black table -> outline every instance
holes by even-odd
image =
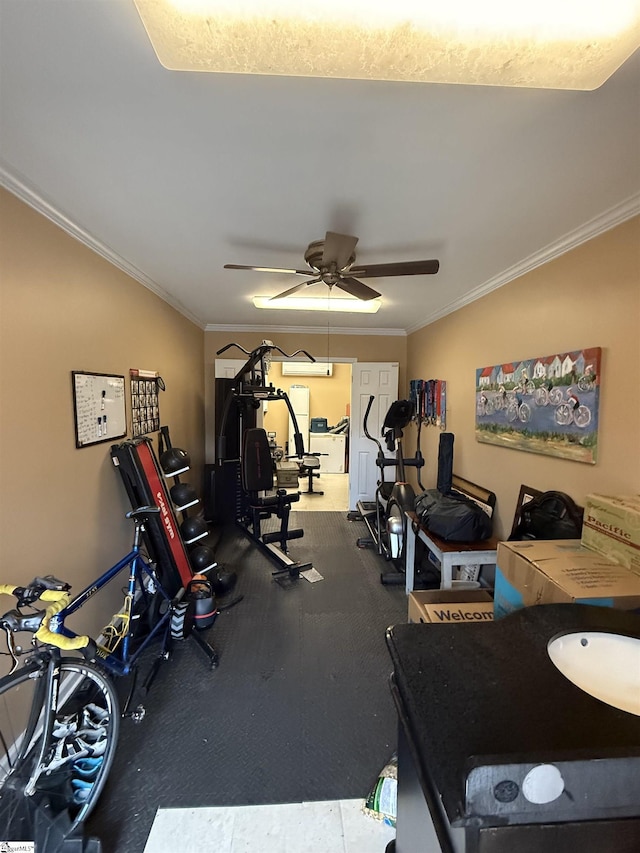
[[[391,684],[399,715],[398,807],[396,853],[607,853],[638,853],[640,849],[640,717],[612,708],[576,688],[552,665],[547,652],[548,641],[558,634],[581,630],[603,630],[640,636],[640,616],[606,608],[572,604],[529,607],[493,623],[458,625],[400,624],[387,630],[387,643],[394,667]],[[524,793],[546,785],[547,776],[560,792],[549,802],[532,802]]]

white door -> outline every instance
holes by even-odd
[[[375,498],[375,494],[379,471],[375,463],[378,449],[374,442],[366,438],[363,428],[364,415],[371,395],[375,397],[368,419],[368,431],[373,436],[381,440],[381,429],[386,413],[392,402],[398,399],[399,363],[363,363],[357,362],[352,365],[352,382],[351,405],[349,461],[349,509],[354,511],[358,500],[371,501]],[[386,455],[390,455],[386,449],[383,443]]]
[[[215,378],[222,378],[233,379],[244,365],[248,359],[215,359],[214,367],[215,371]]]

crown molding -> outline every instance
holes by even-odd
[[[510,282],[560,256],[622,223],[640,213],[640,193],[637,193],[577,228],[515,265],[511,267],[469,292],[463,297],[450,303],[437,312],[431,315],[428,320],[407,328],[407,334],[411,334],[452,313]]]
[[[325,327],[289,326],[243,325],[208,324],[204,327],[205,332],[251,332],[272,333],[313,334],[327,336],[330,332],[330,336],[343,335],[388,336],[406,336],[407,332],[403,329],[391,328],[368,328],[332,327],[329,330]]]
[[[155,282],[109,247],[74,222],[40,194],[25,178],[7,166],[4,161],[0,160],[0,185],[20,199],[91,250],[151,291],[174,309],[201,329],[205,328],[204,323]]]
[[[0,185],[100,256],[151,291],[187,319],[204,331],[293,333],[327,335],[327,327],[206,324],[155,282],[109,247],[78,225],[43,196],[21,175],[0,159]],[[361,328],[339,327],[329,329],[332,335],[407,336],[472,303],[493,291],[622,223],[640,213],[640,193],[636,193],[624,201],[585,223],[517,264],[509,268],[431,315],[426,319],[405,329],[389,328]]]
[[[205,324],[177,300],[155,282],[105,244],[71,220],[68,216],[58,209],[31,185],[24,177],[8,167],[4,161],[0,160],[0,185],[97,254],[151,291],[183,316],[205,331],[244,332],[266,332],[316,334],[327,335],[327,328],[289,326],[229,325]],[[395,329],[331,328],[331,334],[360,335],[407,336],[404,329]]]

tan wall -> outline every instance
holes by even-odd
[[[408,336],[408,372],[410,378],[440,378],[448,380],[448,431],[455,433],[454,464],[455,472],[497,492],[498,535],[508,535],[520,485],[565,491],[581,504],[590,491],[624,494],[640,492],[640,396],[637,391],[640,352],[640,218],[635,218],[592,240],[447,317]],[[560,352],[598,346],[603,348],[598,451],[598,463],[590,465],[478,443],[475,438],[475,368]],[[428,487],[434,486],[437,469],[438,429],[431,427],[423,431],[423,447],[427,461],[423,479]]]
[[[265,329],[264,333],[254,332],[205,332],[205,389],[207,462],[215,461],[214,366],[217,351],[232,341],[238,343],[248,350],[255,348],[267,337],[287,353],[291,353],[303,348],[318,360],[327,361],[327,342],[326,331],[322,335],[295,333],[278,333]],[[382,335],[346,335],[332,334],[330,341],[330,358],[353,358],[363,362],[399,362],[400,388],[404,389],[407,384],[407,374],[405,369],[407,340],[405,336]],[[309,377],[283,377],[285,391],[295,380],[307,385]],[[226,351],[220,358],[243,358],[243,354],[237,349],[233,348]],[[347,365],[338,365],[343,370]],[[317,416],[326,416],[322,412]]]
[[[130,507],[121,479],[110,461],[109,442],[76,450],[70,371],[79,370],[125,375],[129,394],[129,368],[158,370],[168,386],[160,401],[161,422],[170,426],[172,442],[190,451],[193,462],[194,485],[201,486],[204,449],[203,376],[203,332],[159,298],[4,190],[0,190],[1,251],[0,330],[0,574],[3,581],[21,583],[38,574],[53,573],[72,583],[76,591],[127,552],[131,543],[131,525],[123,516]],[[93,599],[100,610],[107,608],[107,590]],[[92,613],[85,617],[92,623],[102,615]]]
[[[309,418],[326,417],[329,426],[336,425],[349,411],[351,391],[351,363],[333,363],[332,376],[282,376],[281,363],[273,362],[269,374],[269,380],[275,387],[283,389],[288,393],[292,385],[303,385],[309,387]],[[263,424],[266,430],[276,432],[278,445],[284,446],[288,438],[288,412],[285,405],[276,403],[269,405]]]
[[[3,488],[0,498],[0,577],[18,582],[36,573],[52,572],[67,578],[77,589],[118,557],[130,544],[130,526],[122,516],[129,507],[121,481],[111,465],[108,444],[75,449],[70,371],[76,369],[127,375],[131,367],[158,370],[168,386],[161,398],[161,420],[170,426],[173,443],[189,450],[193,461],[192,482],[200,488],[205,442],[208,461],[215,459],[213,378],[216,350],[233,340],[250,349],[269,336],[287,352],[304,347],[320,360],[326,358],[326,336],[297,333],[203,332],[160,299],[5,191],[0,190],[2,245],[0,291],[0,467]],[[640,402],[635,389],[640,361],[640,218],[626,223],[407,338],[400,336],[331,335],[331,356],[400,363],[400,393],[407,389],[409,378],[447,378],[449,385],[449,428],[456,436],[456,472],[497,491],[499,536],[509,529],[520,484],[563,489],[581,502],[589,491],[628,493],[640,489]],[[594,466],[479,444],[475,440],[474,380],[476,367],[590,345],[604,347],[598,463]],[[427,485],[435,484],[438,432],[432,428],[423,431]],[[232,349],[224,357],[241,356]]]

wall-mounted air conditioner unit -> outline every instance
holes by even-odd
[[[332,363],[320,362],[306,362],[282,361],[282,376],[331,376],[333,367]]]

